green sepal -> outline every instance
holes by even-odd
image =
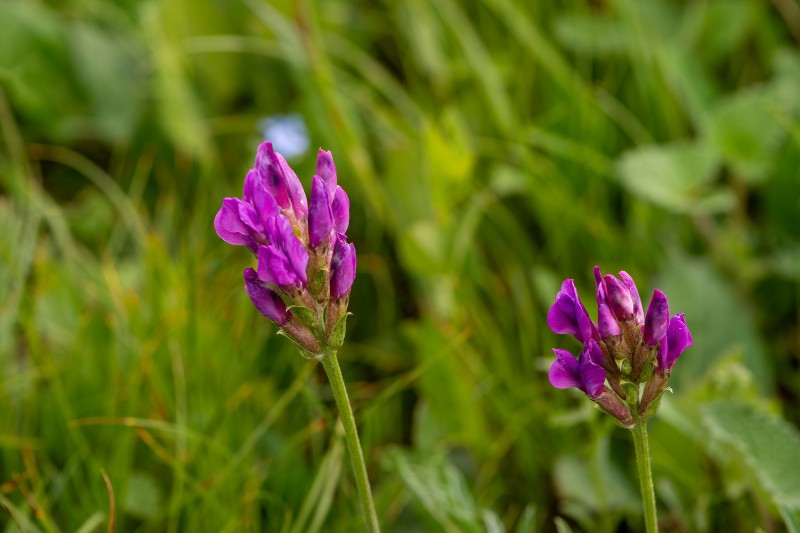
[[[643,418],[646,420],[654,416],[660,406],[661,400],[665,392],[672,392],[671,388],[667,387],[654,399],[650,403],[647,407],[644,413],[642,413]]]
[[[623,375],[630,375],[632,368],[629,358],[616,359],[618,367]]]
[[[353,314],[348,312],[339,318],[332,330],[328,342],[328,346],[334,350],[338,350],[343,344],[346,333],[346,326],[347,316]]]
[[[294,315],[298,317],[303,324],[310,329],[315,330],[318,325],[318,321],[316,313],[307,307],[296,305],[288,308]]]
[[[639,378],[639,382],[642,383],[649,381],[653,377],[655,365],[655,360],[651,361],[648,361],[643,368]]]
[[[630,405],[637,405],[639,401],[639,385],[631,382],[626,382],[621,385],[626,394],[627,400]]]
[[[307,286],[308,291],[312,294],[315,298],[320,295],[323,290],[325,286],[326,273],[325,269],[319,269],[309,280]]]

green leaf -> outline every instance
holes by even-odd
[[[734,197],[729,190],[711,188],[717,167],[717,159],[713,151],[703,144],[685,141],[666,145],[642,147],[626,152],[619,161],[617,171],[621,183],[633,194],[645,200],[676,212],[689,212],[698,211],[711,212],[727,210],[734,204]]]
[[[738,177],[749,182],[757,182],[766,179],[771,169],[772,160],[785,136],[785,129],[777,117],[783,114],[780,104],[768,86],[740,91],[722,101],[716,105],[709,116],[706,133],[711,144],[733,169]]]
[[[714,438],[732,446],[739,452],[761,483],[764,489],[772,495],[777,502],[795,509],[800,508],[800,477],[797,473],[796,465],[800,465],[800,433],[784,420],[744,404],[734,403],[712,403],[702,409],[703,417]]]
[[[347,316],[352,313],[345,313],[337,322],[333,328],[328,341],[328,346],[334,350],[338,350],[343,344],[346,333],[346,328]]]
[[[160,488],[150,475],[139,473],[133,473],[128,481],[123,507],[126,513],[143,518],[154,518],[160,511],[161,503],[163,500]]]

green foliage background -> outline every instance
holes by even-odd
[[[103,531],[113,516],[117,531],[349,531],[361,528],[352,477],[323,370],[302,358],[251,305],[242,288],[241,270],[254,262],[246,250],[229,248],[213,234],[212,219],[224,196],[237,196],[260,139],[256,123],[264,116],[297,111],[308,123],[312,145],[331,149],[354,208],[349,233],[360,254],[348,338],[340,356],[361,431],[382,522],[387,531],[641,531],[641,514],[631,440],[576,392],[556,391],[546,381],[552,346],[577,347],[548,331],[544,316],[563,278],[572,276],[587,301],[593,293],[592,266],[631,272],[644,296],[659,286],[669,297],[673,312],[685,312],[696,342],[675,369],[672,395],[649,426],[661,523],[666,531],[800,531],[800,332],[800,7],[795,0],[625,0],[545,2],[426,0],[382,1],[147,0],[3,0],[0,7],[0,517],[6,531]],[[290,162],[308,186],[315,162],[311,152]]]

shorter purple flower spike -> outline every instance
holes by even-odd
[[[651,346],[658,344],[665,337],[669,323],[669,307],[667,299],[662,291],[656,289],[647,310],[644,323],[643,331],[643,339],[645,344]]]
[[[562,283],[562,287],[547,314],[547,324],[553,332],[559,334],[572,334],[579,342],[584,343],[593,338],[600,338],[597,330],[590,318],[585,307],[579,298],[573,280],[569,278]]]
[[[577,360],[570,352],[560,349],[552,349],[557,358],[551,366],[548,375],[551,385],[559,389],[563,389],[575,387],[587,394],[590,398],[594,399],[601,395],[604,390],[605,372],[602,367],[602,353],[595,340],[589,340]]]
[[[338,299],[348,296],[356,275],[356,254],[354,245],[351,243],[347,243],[345,238],[342,234],[337,234],[336,242],[332,253],[330,269],[330,293],[332,299]]]
[[[333,228],[334,220],[332,212],[327,188],[322,179],[318,176],[314,176],[312,184],[311,199],[309,214],[309,238],[311,246],[315,248],[319,247],[323,243],[328,244],[330,241],[330,235]]]
[[[316,174],[321,177],[327,187],[329,196],[333,199],[337,185],[337,174],[332,155],[330,152],[319,149],[318,153],[318,157],[316,170]]]
[[[693,342],[691,334],[685,321],[684,314],[680,313],[670,319],[667,332],[662,341],[661,348],[659,355],[659,365],[666,371],[670,371],[674,366],[680,356],[688,347],[692,346]]]
[[[627,288],[632,298],[634,319],[635,323],[640,324],[644,323],[644,314],[641,299],[638,290],[632,277],[626,271],[619,271],[619,277],[622,282]]]
[[[281,326],[286,325],[291,315],[283,301],[277,293],[266,285],[259,279],[255,270],[251,268],[244,269],[245,288],[253,304],[260,313]]]
[[[344,190],[339,186],[337,185],[335,189],[333,198],[331,200],[331,207],[334,224],[334,228],[336,232],[344,234],[349,226],[350,212],[350,202],[348,197]]]

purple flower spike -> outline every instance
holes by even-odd
[[[337,185],[332,199],[331,206],[334,224],[334,228],[336,232],[344,234],[349,226],[350,212],[350,202],[348,197],[344,190],[339,186]]]
[[[311,246],[315,248],[319,247],[321,243],[330,243],[330,236],[334,223],[334,218],[332,212],[327,189],[325,184],[319,176],[314,176],[312,184],[311,199],[311,203],[309,213],[309,237]]]
[[[644,323],[643,332],[643,339],[646,344],[651,346],[659,343],[665,337],[669,323],[669,307],[667,299],[662,291],[656,289],[647,310]]]
[[[637,288],[631,276],[625,271],[619,271],[619,277],[627,288],[631,296],[633,304],[633,314],[635,323],[640,324],[644,323],[644,314],[641,299]]]
[[[332,256],[330,270],[330,293],[332,299],[338,299],[348,296],[356,275],[356,254],[354,245],[351,243],[347,243],[344,235],[338,234]]]
[[[327,187],[329,196],[333,199],[337,185],[337,175],[336,170],[331,153],[320,149],[318,152],[318,158],[316,170],[316,174],[322,178]]]
[[[547,320],[548,325],[553,332],[559,334],[571,334],[582,343],[599,336],[596,328],[591,320],[585,307],[579,299],[573,280],[568,279],[563,282],[555,301],[548,311]]]
[[[660,361],[660,365],[664,370],[669,371],[673,368],[679,357],[688,347],[692,346],[693,342],[691,334],[685,321],[684,314],[676,314],[669,322],[669,325],[665,336],[662,341],[661,348],[659,355]]]
[[[621,334],[620,328],[606,301],[603,285],[598,284],[597,288],[598,320],[598,327],[601,338],[606,339],[613,336],[617,336]]]
[[[604,391],[605,372],[600,365],[602,361],[602,354],[600,348],[594,341],[590,339],[577,361],[570,352],[560,349],[552,349],[557,358],[551,366],[548,375],[551,385],[556,388],[563,389],[575,387],[587,394],[591,398],[597,398]]]
[[[291,315],[283,301],[277,293],[265,285],[258,277],[256,271],[251,268],[246,268],[244,272],[245,288],[252,302],[259,312],[266,317],[282,326],[286,325]]]
[[[307,282],[306,268],[309,260],[309,254],[302,242],[294,235],[292,225],[283,214],[269,219],[266,224],[266,231],[271,244],[267,246],[261,246],[258,250],[258,275],[262,281],[273,284],[282,289],[305,287]]]

